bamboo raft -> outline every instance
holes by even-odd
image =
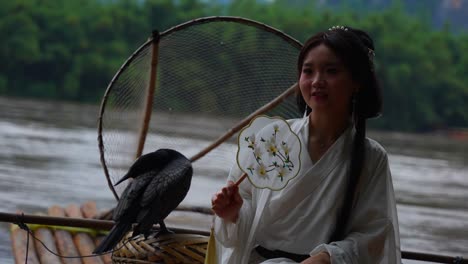
[[[205,253],[211,220],[210,210],[199,208],[180,207],[166,219],[171,230],[175,231],[176,235],[173,239],[163,238],[159,240],[149,237],[147,241],[137,238],[127,245],[118,244],[123,249],[116,252],[99,256],[80,258],[64,258],[58,257],[49,252],[41,243],[29,237],[29,247],[27,247],[27,233],[16,224],[11,224],[11,245],[16,264],[25,263],[26,257],[29,264],[99,264],[122,263],[203,263],[202,259]],[[81,257],[90,255],[93,250],[103,237],[103,232],[111,229],[115,222],[101,219],[109,218],[109,212],[99,213],[94,201],[88,201],[79,206],[74,204],[63,207],[55,205],[48,208],[48,216],[42,215],[27,215],[21,220],[20,214],[15,215],[0,213],[2,221],[11,222],[38,223],[29,226],[35,236],[40,240],[52,251],[64,256],[74,256]],[[466,264],[468,261],[463,258],[418,252],[402,251],[402,259],[425,261],[433,263],[443,263]],[[153,251],[161,251],[154,243],[158,243],[164,246],[177,241],[179,234],[185,234],[189,236],[176,251],[169,252],[167,255],[159,256],[152,254],[142,257],[142,249]],[[195,251],[198,255],[188,259]],[[191,252],[186,253],[188,248]]]
[[[55,205],[50,207],[47,215],[33,215],[25,216],[22,220],[19,213],[16,222],[32,223],[32,222],[40,224],[28,224],[29,229],[33,232],[34,236],[41,241],[44,245],[30,236],[28,241],[28,234],[16,224],[11,224],[11,239],[12,251],[16,264],[25,263],[26,257],[29,264],[99,264],[122,263],[158,263],[165,258],[156,256],[158,254],[148,254],[146,261],[142,259],[141,248],[137,244],[143,242],[151,246],[148,250],[157,251],[152,243],[168,244],[175,240],[181,240],[179,232],[191,237],[179,251],[185,251],[189,248],[199,253],[195,258],[199,260],[204,258],[211,220],[211,215],[202,214],[195,212],[188,213],[183,211],[197,211],[182,207],[167,218],[167,222],[178,235],[173,239],[157,240],[150,238],[147,242],[140,238],[126,245],[119,244],[118,251],[99,256],[85,257],[91,255],[95,247],[101,240],[105,234],[114,225],[113,221],[100,219],[107,218],[108,212],[102,213],[98,212],[95,201],[88,201],[79,206],[74,204],[63,207]],[[186,258],[179,262],[164,261],[164,263],[203,263],[203,261],[193,261]],[[72,258],[59,257],[49,252],[44,246],[61,256],[68,256]],[[174,256],[169,254],[166,259]],[[15,218],[8,221],[15,222]],[[135,262],[129,260],[139,260]]]
[[[73,228],[68,229],[50,228],[40,225],[36,227],[30,227],[36,237],[40,240],[52,251],[64,256],[82,256],[91,255],[94,248],[99,241],[93,233],[93,229],[83,229],[81,230]],[[28,234],[17,225],[11,224],[11,235],[12,249],[16,264],[24,263],[27,250],[27,263],[32,264],[46,263],[51,264],[106,264],[113,263],[109,254],[88,258],[60,258],[47,251],[37,240],[29,239],[29,247],[26,248]],[[48,215],[55,217],[92,218],[98,216],[98,213],[95,202],[89,201],[80,206],[72,204],[64,208],[56,205],[52,206],[48,209]]]

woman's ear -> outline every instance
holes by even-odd
[[[359,93],[362,89],[362,87],[360,83],[356,82],[355,81],[354,86],[353,92],[355,93]]]
[[[356,94],[360,92],[361,92],[362,89],[361,86],[362,85],[356,84],[353,90],[353,93]]]

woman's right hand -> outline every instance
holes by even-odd
[[[217,216],[225,220],[233,223],[237,222],[238,217],[240,209],[243,203],[243,200],[239,193],[239,188],[231,181],[229,181],[228,184],[215,194],[213,195],[212,200],[212,209]]]

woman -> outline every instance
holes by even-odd
[[[219,250],[219,263],[306,263],[311,264],[334,263],[400,263],[399,239],[395,200],[386,152],[378,143],[365,137],[366,119],[379,116],[382,106],[381,92],[375,75],[373,62],[374,52],[373,41],[367,33],[347,27],[334,27],[309,38],[298,57],[299,87],[297,98],[299,109],[304,112],[304,118],[289,120],[292,130],[300,137],[303,149],[309,150],[301,152],[301,173],[282,190],[276,192],[266,189],[257,189],[245,180],[238,189],[233,183],[242,173],[236,166],[230,172],[228,185],[212,197],[213,210],[217,216],[215,220],[215,232]]]

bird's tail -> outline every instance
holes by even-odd
[[[131,227],[131,224],[125,224],[122,223],[114,225],[110,232],[101,242],[95,249],[92,254],[101,254],[108,251],[112,250],[124,236]]]

